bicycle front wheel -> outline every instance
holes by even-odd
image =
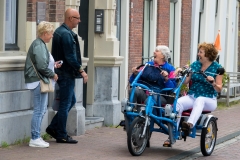
[[[129,152],[134,156],[140,156],[144,151],[147,145],[147,144],[149,137],[149,126],[147,126],[146,132],[145,136],[142,136],[145,124],[145,119],[141,117],[136,117],[132,123],[128,131],[128,135],[127,139],[128,147]]]

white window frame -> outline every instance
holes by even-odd
[[[16,41],[15,46],[20,48],[17,49],[20,51],[26,51],[26,30],[27,12],[27,0],[20,0],[22,1],[16,0],[19,2],[17,6],[18,13],[16,13],[16,19],[20,20],[15,24],[16,26]],[[8,0],[0,0],[0,24],[3,24],[1,25],[0,26],[0,56],[3,54],[9,53],[9,55],[13,55],[8,52],[14,53],[13,52],[17,55],[18,51],[17,52],[15,47],[15,49],[6,51],[6,41],[5,39],[6,35],[5,31],[6,33],[6,5]]]

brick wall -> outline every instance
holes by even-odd
[[[144,4],[144,0],[132,0],[128,3],[130,3],[130,10],[129,29],[129,62],[128,73],[130,77],[132,67],[140,65],[142,62],[142,52],[143,28]],[[131,3],[133,4],[133,8],[131,8]]]
[[[192,1],[186,0],[182,0],[182,10],[181,29],[181,38],[180,61],[180,66],[183,66],[189,62],[190,58],[191,33],[191,24],[192,6]]]
[[[144,0],[132,0],[128,3],[130,3],[130,17],[129,22],[130,20],[129,33],[129,62],[128,75],[130,76],[132,72],[131,71],[132,67],[139,66],[142,62],[143,39],[143,32],[144,12]],[[170,2],[165,0],[158,0],[157,13],[157,36],[156,43],[158,44],[165,45],[169,46],[169,30],[170,6]],[[133,4],[133,8],[131,8],[131,3]]]
[[[158,0],[157,13],[157,39],[156,41],[157,45],[164,45],[169,46],[169,34],[170,16],[170,1],[168,0]]]
[[[27,3],[27,21],[36,21],[36,10],[37,2],[46,2],[46,21],[53,22],[63,22],[64,20],[65,4],[65,0],[28,0]]]

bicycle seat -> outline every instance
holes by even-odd
[[[182,112],[182,116],[190,116],[192,109],[190,109]],[[201,114],[207,114],[212,112],[210,111],[205,110],[201,112],[203,113]]]

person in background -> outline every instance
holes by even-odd
[[[24,76],[27,89],[30,89],[33,96],[33,114],[31,122],[31,139],[29,143],[29,147],[43,147],[41,148],[49,147],[49,143],[45,142],[41,137],[41,126],[44,115],[47,109],[48,93],[41,93],[40,85],[40,81],[39,76],[45,83],[49,83],[49,78],[56,82],[59,76],[53,72],[54,66],[58,68],[62,65],[57,63],[59,62],[55,62],[52,56],[47,49],[46,44],[50,41],[53,36],[54,26],[49,22],[43,21],[39,23],[37,30],[38,38],[33,41],[28,51],[26,58],[24,72]]]
[[[156,87],[163,88],[175,88],[176,86],[175,78],[174,80],[173,78],[175,77],[174,73],[175,69],[172,65],[168,63],[168,59],[170,58],[170,50],[167,46],[163,45],[158,45],[155,49],[154,56],[154,60],[152,61],[146,62],[149,64],[162,69],[162,70],[161,74],[157,69],[156,72],[158,73],[149,73],[155,78],[153,79],[158,79],[158,82],[156,83]],[[145,103],[146,98],[147,100],[148,95],[144,90],[137,88],[135,90],[133,103],[134,102],[136,102],[139,104]],[[132,70],[132,74],[129,79],[129,83],[131,84],[134,80],[137,75],[142,68],[138,69],[136,68],[138,67],[133,67]],[[161,104],[166,104],[166,99],[162,96],[160,96]],[[129,93],[131,94],[131,89]]]
[[[201,115],[202,111],[205,110],[210,111],[214,111],[217,107],[217,93],[222,90],[222,80],[223,76],[216,74],[218,68],[222,68],[220,64],[215,61],[218,55],[218,51],[216,49],[213,44],[204,42],[204,43],[199,44],[198,49],[198,56],[199,60],[193,62],[190,66],[192,70],[197,72],[200,71],[204,72],[208,76],[205,78],[200,74],[190,74],[186,79],[184,83],[187,84],[191,81],[191,85],[188,92],[188,95],[179,98],[177,102],[176,109],[178,112],[178,116],[181,117],[183,111],[188,110],[192,108],[192,111],[189,118],[187,122],[183,121],[182,125],[182,129],[185,133],[185,135],[189,135],[191,129],[196,123]],[[169,139],[164,142],[165,147],[171,145]],[[180,118],[178,118],[178,125],[179,127]],[[180,67],[177,71],[181,71]]]
[[[68,8],[65,13],[64,22],[62,25],[55,30],[54,35],[52,42],[52,54],[55,60],[63,60],[63,64],[62,67],[55,70],[59,77],[57,81],[59,88],[59,94],[60,102],[58,111],[51,121],[50,125],[46,128],[46,132],[54,138],[55,138],[57,143],[66,143],[75,144],[79,141],[73,139],[67,134],[66,127],[67,120],[69,112],[76,102],[74,90],[75,84],[75,78],[79,78],[83,77],[83,82],[86,83],[88,79],[88,76],[84,70],[82,66],[81,56],[79,43],[78,39],[78,35],[73,32],[72,29],[77,27],[78,23],[81,22],[79,13],[77,9]]]

